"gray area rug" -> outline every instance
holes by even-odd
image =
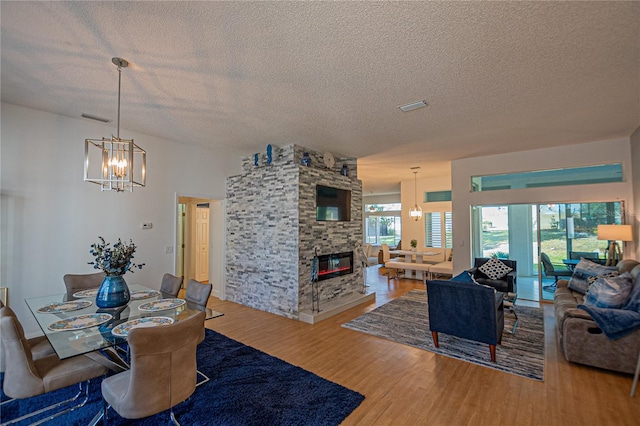
[[[427,297],[426,290],[414,290],[381,306],[341,326],[418,348],[520,376],[542,381],[544,376],[544,322],[542,309],[515,305],[519,320],[516,332],[513,336],[505,330],[502,337],[502,344],[496,348],[496,363],[490,362],[489,345],[439,333],[440,348],[435,348],[429,328]],[[505,309],[505,327],[510,331],[515,317]]]

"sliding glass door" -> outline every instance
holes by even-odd
[[[505,258],[517,261],[518,285],[519,298],[529,300],[553,300],[556,277],[566,278],[570,275],[572,267],[583,257],[589,258],[597,262],[604,262],[608,241],[597,240],[597,224],[618,224],[623,223],[622,213],[623,209],[622,202],[597,202],[595,203],[537,204],[503,205],[499,206],[474,206],[473,211],[472,242],[474,257],[490,257]]]

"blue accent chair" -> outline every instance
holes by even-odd
[[[496,361],[496,345],[501,343],[502,332],[504,327],[504,308],[503,303],[504,293],[497,291],[493,288],[473,283],[449,280],[426,280],[428,300],[429,325],[435,347],[439,347],[438,332],[488,344],[492,363]]]

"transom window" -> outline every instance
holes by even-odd
[[[510,189],[574,185],[595,184],[600,183],[623,182],[622,163],[614,163],[616,164],[593,165],[591,166],[557,169],[544,170],[494,175],[476,176],[471,176],[471,192],[477,192]]]

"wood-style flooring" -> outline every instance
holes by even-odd
[[[385,276],[380,274],[378,267],[369,267],[367,273],[368,290],[376,292],[376,303],[359,306],[316,324],[311,325],[215,298],[210,298],[209,307],[224,313],[223,317],[207,321],[207,327],[363,394],[366,400],[342,423],[346,425],[640,425],[640,395],[630,398],[632,376],[614,373],[567,362],[557,346],[552,304],[543,305],[545,317],[545,379],[541,382],[497,371],[343,328],[341,325],[415,288],[425,288],[420,281],[407,279],[393,280],[388,284]]]

